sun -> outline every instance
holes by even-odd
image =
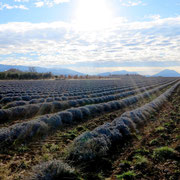
[[[101,30],[107,27],[110,23],[113,16],[112,9],[110,8],[108,3],[107,0],[78,0],[78,1],[75,13],[75,22],[78,28],[82,29],[91,30]]]

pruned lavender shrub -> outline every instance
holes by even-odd
[[[103,135],[99,137],[98,138],[98,134],[95,132],[85,132],[77,138],[76,139],[74,142],[73,146],[75,146],[78,148],[74,148],[70,151],[69,158],[69,159],[73,160],[77,162],[79,162],[82,160],[88,161],[93,159],[97,157],[101,157],[105,155],[106,155],[108,147],[110,146],[111,142],[107,139],[105,139]]]
[[[47,97],[46,102],[52,102],[53,100],[53,98],[48,98]]]
[[[63,109],[62,103],[57,101],[53,101],[55,102],[52,102],[52,106],[51,111],[54,112],[61,111],[59,110]]]
[[[102,104],[104,111],[107,112],[111,111],[111,106],[109,104],[105,103],[103,104]]]
[[[78,102],[74,100],[71,100],[68,102],[70,107],[74,107],[77,106]]]
[[[49,127],[49,128],[54,129],[56,129],[62,126],[63,123],[61,117],[57,115],[50,116],[50,118],[47,114],[47,117],[42,117],[38,120],[45,122]]]
[[[75,170],[75,169],[72,168],[67,164],[59,160],[52,160],[54,161],[45,162],[34,167],[30,177],[25,178],[28,180],[58,180],[63,179],[61,180],[70,179],[76,179],[77,177]]]
[[[46,114],[51,113],[51,108],[52,108],[51,104],[47,103],[45,103],[41,104],[41,105],[38,113],[41,114]]]
[[[85,107],[80,107],[79,109],[81,110],[83,117],[83,118],[87,118],[90,117],[90,111]]]
[[[6,104],[13,101],[13,98],[9,97],[5,97],[0,100],[0,104]]]
[[[71,124],[73,121],[73,116],[71,112],[64,111],[59,113],[58,112],[58,116],[60,116],[63,123],[67,124]]]
[[[12,102],[7,104],[3,107],[3,109],[7,109],[13,107],[19,106],[23,106],[27,104],[26,103],[25,101],[14,101],[16,102]]]
[[[22,96],[22,100],[26,101],[30,101],[31,99],[31,97],[29,96]]]
[[[72,113],[73,117],[73,121],[80,121],[84,118],[83,117],[81,110],[77,108],[73,108],[68,110],[67,111]]]

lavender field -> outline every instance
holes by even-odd
[[[155,125],[159,120],[159,115],[163,110],[164,107],[169,108],[174,106],[178,109],[173,116],[172,120],[177,125],[176,130],[179,131],[179,89],[179,78],[171,78],[155,77],[148,78],[141,76],[123,76],[119,79],[95,80],[58,80],[0,81],[0,146],[1,150],[0,159],[0,179],[39,179],[43,180],[54,179],[121,179],[120,171],[122,163],[117,164],[118,160],[128,148],[131,142],[132,148],[144,138],[137,139],[150,124],[153,128],[152,121]],[[135,164],[133,171],[130,165],[124,164],[129,168],[129,176],[133,178],[143,177],[142,169],[136,169]],[[174,156],[179,159],[178,150],[179,146],[177,146],[172,158],[174,163]],[[159,176],[158,173],[148,177]],[[167,104],[172,102],[171,107]],[[171,115],[172,111],[166,112]],[[174,141],[179,141],[178,137]],[[149,162],[147,157],[143,157]],[[128,156],[126,152],[124,157]]]

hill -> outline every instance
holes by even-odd
[[[177,72],[173,70],[166,69],[152,76],[155,77],[159,76],[166,77],[180,77],[180,73]]]
[[[124,70],[120,71],[107,72],[98,74],[100,76],[105,76],[116,75],[120,75],[133,74],[139,74],[136,72],[131,72]]]
[[[58,68],[49,68],[39,67],[35,67],[35,70],[39,73],[46,73],[50,72],[55,75],[84,75],[84,74],[70,69]],[[6,71],[10,69],[16,69],[20,71],[29,71],[29,67],[28,66],[12,65],[4,65],[0,64],[0,71],[2,72]]]

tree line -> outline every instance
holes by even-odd
[[[28,72],[24,72],[16,69],[10,69],[6,71],[2,72],[0,72],[0,79],[3,80],[10,80],[15,79],[19,80],[28,79],[49,79],[53,77],[52,73],[51,72],[45,73],[40,73],[36,72],[33,68],[33,70],[30,68]]]

